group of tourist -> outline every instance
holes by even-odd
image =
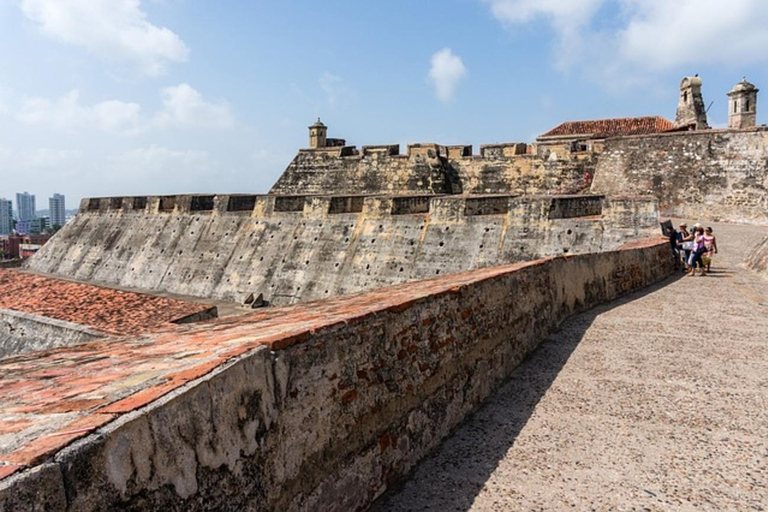
[[[668,235],[672,249],[679,267],[690,276],[695,276],[698,268],[700,272],[699,276],[704,276],[710,271],[713,257],[718,251],[716,238],[711,227],[704,227],[698,223],[694,225],[692,230],[688,231],[688,225],[684,222],[679,225],[679,231],[669,226]]]

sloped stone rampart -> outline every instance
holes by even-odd
[[[282,305],[337,296],[467,270],[561,254],[574,254],[613,249],[628,240],[658,232],[657,206],[653,199],[633,198],[614,199],[597,196],[335,196],[231,196],[223,195],[126,198],[85,199],[79,214],[26,264],[31,271],[126,288],[243,302],[261,296],[270,305]]]
[[[67,510],[353,510],[363,508],[392,485],[442,440],[566,317],[663,279],[673,271],[667,241],[655,239],[632,243],[618,250],[483,269],[315,303],[272,309],[253,315],[151,337],[122,350],[113,345],[93,347],[125,358],[158,368],[186,365],[187,360],[168,357],[167,344],[219,347],[222,353],[240,354],[209,368],[201,379],[197,369],[187,369],[172,380],[178,387],[152,380],[132,396],[81,414],[75,422],[90,426],[92,434],[47,458],[39,446],[34,459],[23,458],[30,450],[2,455],[0,494],[0,511],[42,509],[45,503],[66,503]],[[121,364],[102,365],[99,358],[88,358],[87,345],[78,349],[81,373],[130,370]],[[71,429],[47,437],[62,443],[84,434]],[[37,355],[40,366],[51,358],[68,358],[67,351]],[[5,373],[20,372],[18,361],[0,369]],[[182,387],[186,373],[196,376]],[[35,460],[31,469],[23,466],[25,460]]]

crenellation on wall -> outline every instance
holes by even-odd
[[[469,158],[473,157],[473,145],[450,145],[446,146],[447,152],[447,158],[451,160],[462,158]]]
[[[300,150],[270,191],[270,194],[283,195],[307,194],[320,195],[333,195],[342,190],[347,193],[372,195],[379,194],[403,195],[446,194],[534,194],[539,193],[562,194],[582,193],[588,186],[584,180],[585,174],[594,170],[595,159],[592,153],[573,155],[569,146],[549,145],[546,151],[518,142],[481,145],[479,155],[474,155],[472,145],[442,145],[434,143],[408,144],[405,153],[401,155],[399,145],[363,146],[360,151],[355,146],[331,147],[326,145]]]
[[[394,144],[392,145],[377,145],[363,146],[361,157],[370,156],[377,156],[381,155],[386,156],[400,156],[400,148],[399,144]]]
[[[354,196],[337,196],[331,197],[329,207],[327,213],[333,215],[333,214],[354,213],[362,213],[366,196],[360,195],[356,195]]]
[[[493,159],[506,157],[507,158],[527,154],[527,143],[501,143],[499,144],[486,144],[480,146],[480,156],[485,159]]]
[[[391,215],[403,215],[424,214],[430,212],[430,204],[433,196],[401,196],[392,198],[392,204]]]

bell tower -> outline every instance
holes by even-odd
[[[736,129],[748,128],[756,125],[756,114],[757,98],[758,88],[744,79],[733,87],[733,88],[728,94],[729,99],[728,104],[728,122],[729,128]]]
[[[325,148],[327,144],[327,128],[321,121],[319,117],[317,122],[309,127],[310,148],[313,149]]]
[[[676,129],[700,130],[709,128],[703,97],[701,92],[702,80],[697,76],[683,78],[680,84],[680,96],[674,125]]]

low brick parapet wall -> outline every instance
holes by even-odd
[[[31,359],[0,362],[0,369],[16,386],[0,393],[0,411],[35,412],[18,396],[38,382],[40,369],[58,360],[57,370],[67,372],[65,361],[75,359],[77,371],[91,378],[90,393],[101,395],[103,402],[75,412],[68,424],[51,425],[46,436],[25,443],[22,431],[13,450],[0,450],[0,486],[0,510],[43,509],[147,509],[352,510],[366,507],[433,449],[511,373],[521,360],[568,316],[662,280],[673,271],[668,242],[656,238],[608,252],[565,257],[477,270],[329,300],[263,311],[247,317],[222,319],[207,327],[187,327],[122,344],[94,344],[90,354],[82,345],[76,354],[63,349]],[[120,390],[119,379],[109,380],[109,372],[129,372],[131,365],[156,372],[142,384]],[[55,377],[47,376],[47,396],[56,399]]]

